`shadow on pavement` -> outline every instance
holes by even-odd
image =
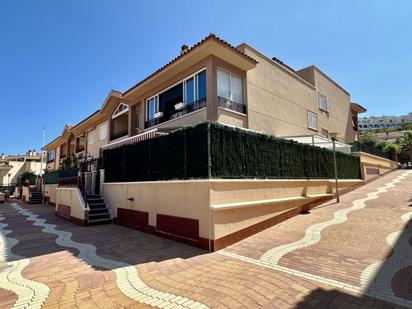
[[[159,262],[165,260],[177,258],[186,259],[195,256],[207,253],[207,251],[177,242],[138,231],[115,224],[109,224],[85,227],[76,225],[55,215],[54,207],[37,205],[32,205],[17,203],[22,207],[40,216],[38,218],[45,219],[47,224],[52,224],[56,225],[55,230],[69,232],[72,234],[71,239],[76,242],[95,246],[97,255],[108,259],[133,265],[150,262]],[[29,258],[38,256],[42,256],[63,251],[69,251],[75,256],[79,258],[79,250],[59,245],[55,242],[58,236],[54,234],[48,233],[42,231],[43,227],[33,225],[34,222],[26,220],[26,217],[18,213],[10,206],[0,206],[0,213],[6,219],[0,222],[8,224],[4,229],[13,231],[6,236],[19,240],[19,243],[11,249],[14,254]],[[82,259],[87,263],[87,259]]]

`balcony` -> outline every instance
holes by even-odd
[[[126,136],[128,136],[128,129],[124,129],[117,132],[113,132],[115,133],[110,134],[110,141],[112,141],[120,138]]]
[[[246,105],[242,103],[240,103],[234,102],[228,99],[221,97],[218,96],[217,105],[220,107],[244,114],[246,114]]]
[[[145,128],[149,128],[167,121],[179,118],[183,116],[204,108],[206,107],[206,98],[202,98],[202,99],[195,101],[191,103],[182,105],[182,107],[178,106],[179,109],[177,111],[176,109],[167,113],[163,112],[163,114],[161,117],[152,119],[145,122]]]

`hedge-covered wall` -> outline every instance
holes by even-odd
[[[263,134],[231,127],[224,126],[219,124],[213,124],[211,132],[211,141],[212,177],[217,178],[334,178],[333,152],[324,148],[316,147],[306,144],[298,143],[291,140],[286,140]],[[346,179],[355,179],[360,178],[360,167],[359,158],[346,154],[340,152],[336,152],[338,171],[338,177]]]
[[[146,181],[180,179],[188,179],[211,178],[334,178],[333,152],[326,149],[277,138],[263,134],[226,126],[215,123],[206,122],[196,126],[182,129],[167,135],[118,148],[105,150],[103,154],[103,167],[105,171],[105,182]],[[360,179],[360,167],[359,158],[342,153],[336,152],[339,178],[350,179]]]
[[[208,174],[207,163],[207,122],[197,126],[179,130],[170,134],[113,149],[103,150],[103,167],[105,170],[105,182],[147,181],[177,179],[207,178]]]
[[[52,172],[48,172],[44,174],[44,183],[47,184],[57,184],[59,178],[63,178],[72,177],[77,175],[79,170],[77,167],[71,167],[73,168],[60,169]]]

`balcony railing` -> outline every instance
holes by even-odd
[[[242,103],[240,103],[234,102],[228,99],[221,97],[218,96],[218,106],[221,107],[235,111],[241,113],[246,114],[246,105]]]
[[[185,115],[196,111],[206,107],[206,98],[202,98],[204,99],[201,99],[185,105],[182,109],[175,111],[172,112],[167,115],[164,114],[162,117],[149,120],[145,122],[145,128],[147,128],[160,124],[169,120],[176,119]]]
[[[171,115],[170,119],[174,119],[193,112],[206,107],[206,98],[203,99],[199,100],[198,100],[188,104],[186,104],[184,108],[180,110],[175,112]]]
[[[125,130],[122,130],[118,132],[114,133],[110,135],[110,141],[115,140],[128,135],[128,129],[123,129]]]

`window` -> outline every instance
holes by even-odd
[[[88,143],[90,144],[94,144],[96,139],[96,137],[95,130],[93,130],[89,132],[88,135]]]
[[[308,110],[307,114],[308,128],[311,129],[316,130],[318,129],[317,124],[317,114],[312,112],[309,112]]]
[[[146,119],[148,120],[150,120],[154,119],[154,114],[158,111],[159,107],[159,103],[158,105],[159,100],[158,96],[154,96],[146,101],[147,107],[147,112]]]
[[[62,158],[66,156],[66,144],[64,144],[60,146],[60,158]]]
[[[51,150],[53,151],[48,152],[48,161],[53,161],[55,158],[55,150]]]
[[[184,93],[183,95],[184,99],[184,103],[189,104],[193,103],[193,102],[198,100],[202,100],[206,98],[206,73],[207,72],[203,71],[187,79],[183,82],[184,86]]]
[[[321,134],[326,137],[330,136],[329,135],[329,133],[327,129],[322,128],[321,130]]]
[[[194,77],[192,77],[184,82],[185,86],[184,87],[184,102],[188,104],[193,103],[191,102],[195,101],[195,84]]]
[[[331,104],[330,100],[327,99],[327,97],[319,93],[318,97],[319,103],[319,108],[324,111],[326,112],[330,112],[331,110]]]
[[[196,75],[196,82],[197,98],[198,100],[202,100],[206,98],[206,71],[204,70]]]
[[[243,104],[243,84],[242,79],[231,73],[221,69],[217,69],[217,94],[218,96],[229,100],[238,103]]]
[[[99,140],[103,140],[103,139],[107,138],[107,134],[108,128],[107,123],[104,124],[100,126],[99,135]]]
[[[76,138],[76,153],[77,153],[81,152],[85,150],[85,136],[83,135]]]
[[[203,68],[202,71],[193,74],[167,88],[146,100],[146,120],[151,126],[155,122],[160,123],[180,116],[187,113],[192,112],[198,109],[205,107],[206,89],[206,72]],[[162,116],[154,121],[156,112],[161,112]],[[178,109],[176,109],[176,105],[180,103],[185,103]],[[203,101],[201,103],[197,101]]]

